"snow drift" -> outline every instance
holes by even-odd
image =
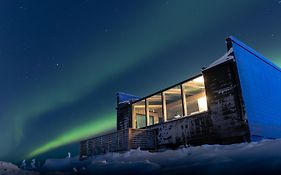
[[[154,153],[146,151],[137,150],[133,150],[123,153],[109,153],[102,155],[94,156],[85,160],[80,161],[78,157],[59,159],[48,159],[40,170],[41,174],[115,174],[135,174],[192,174],[226,174],[230,175],[235,174],[281,174],[281,139],[276,140],[263,140],[258,142],[244,143],[228,145],[205,145],[193,147],[181,147],[175,150],[162,150]],[[13,164],[0,162],[0,175],[17,174],[37,174],[33,172],[22,171]]]
[[[230,145],[205,145],[194,147],[181,147],[176,150],[163,150],[159,152],[152,152],[137,150],[132,150],[125,153],[109,153],[102,155],[94,156],[83,161],[79,161],[78,157],[58,160],[47,160],[43,168],[49,171],[53,170],[58,171],[71,172],[83,174],[164,174],[236,174],[281,174],[281,140],[263,140],[258,142],[234,144]]]
[[[39,173],[38,172],[28,171],[22,170],[20,169],[15,165],[14,164],[1,161],[0,162],[0,175],[39,175]]]

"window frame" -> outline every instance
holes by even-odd
[[[202,76],[204,78],[203,74],[199,74],[197,75],[192,77],[186,80],[185,80],[173,85],[161,90],[149,95],[134,101],[134,102],[131,103],[132,108],[131,113],[132,111],[131,115],[133,124],[132,125],[133,128],[136,128],[134,120],[134,104],[143,101],[145,102],[145,107],[146,123],[146,127],[163,123],[161,122],[151,125],[149,125],[149,103],[148,99],[153,96],[161,94],[162,106],[162,115],[164,123],[171,121],[173,120],[167,120],[167,110],[166,99],[164,93],[166,91],[174,87],[179,86],[180,86],[182,106],[183,116],[182,118],[192,116],[197,114],[193,114],[189,115],[187,113],[187,109],[186,100],[183,84],[193,80]],[[199,113],[204,113],[209,111],[209,107],[208,102],[207,100],[207,110]],[[206,88],[205,83],[204,81],[205,91],[205,96],[206,94]],[[176,120],[178,119],[173,119]]]

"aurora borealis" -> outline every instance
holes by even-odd
[[[116,125],[114,125],[115,120],[113,115],[103,116],[105,117],[101,120],[95,120],[92,122],[87,123],[85,126],[80,126],[77,128],[75,128],[54,139],[41,147],[38,148],[31,152],[27,157],[29,158],[33,157],[50,150],[58,147],[62,145],[65,145],[77,140],[82,139],[80,138],[90,137],[101,132],[105,132],[109,129],[114,127]]]
[[[44,156],[53,157],[62,157],[69,151],[74,154],[78,154],[79,140],[106,132],[114,130],[116,118],[115,111],[116,92],[121,91],[141,96],[146,95],[196,74],[205,66],[225,53],[224,38],[232,34],[255,49],[281,67],[281,52],[279,48],[281,41],[281,3],[277,0],[256,1],[252,0],[223,1],[219,0],[212,1],[158,0],[131,1],[127,0],[117,1],[102,0],[98,1],[91,0],[61,1],[4,0],[0,2],[0,75],[1,79],[0,94],[0,160],[18,161],[22,159]]]

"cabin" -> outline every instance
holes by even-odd
[[[226,39],[227,52],[220,58],[208,66],[203,68],[197,75],[186,80],[142,98],[132,95],[124,93],[117,93],[117,131],[112,133],[81,141],[80,144],[80,157],[83,158],[90,156],[112,152],[123,152],[132,149],[138,149],[156,151],[162,148],[175,148],[181,145],[224,144],[255,141],[264,138],[281,138],[281,69],[272,63],[267,59],[234,37],[231,36]]]

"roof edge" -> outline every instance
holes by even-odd
[[[234,43],[238,45],[252,54],[256,56],[266,63],[270,65],[276,69],[281,72],[281,68],[275,64],[259,53],[239,40],[233,36],[229,36],[228,38],[227,36],[226,42],[228,47],[230,43],[227,43],[230,42],[231,42],[231,46],[233,42]],[[234,50],[234,56],[235,54],[235,48]]]

